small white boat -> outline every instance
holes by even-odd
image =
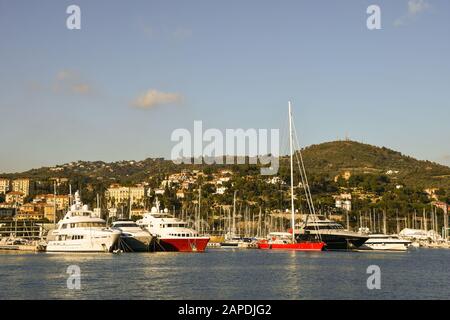
[[[257,243],[254,239],[250,238],[246,238],[237,236],[225,236],[225,241],[220,243],[220,247],[223,248],[234,248],[251,249],[249,248],[255,249],[258,247]]]
[[[369,238],[360,248],[361,251],[407,251],[412,245],[411,241],[402,239],[395,235],[373,234],[368,236]]]

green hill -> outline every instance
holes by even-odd
[[[335,176],[348,171],[352,174],[387,174],[393,181],[397,180],[402,183],[412,186],[423,188],[443,188],[450,189],[450,168],[446,166],[428,161],[421,161],[384,147],[379,147],[352,141],[334,141],[310,146],[306,148],[302,152],[306,167],[309,173],[313,174],[327,174],[331,176]]]
[[[352,141],[333,141],[309,146],[303,149],[302,153],[308,175],[313,179],[320,176],[332,181],[337,176],[348,172],[352,175],[387,175],[391,183],[401,184],[415,189],[434,188],[441,188],[446,190],[450,196],[450,167],[427,161],[421,161],[384,147],[379,147]],[[234,170],[238,175],[260,176],[257,166],[249,165],[176,165],[172,161],[157,158],[138,161],[124,161],[109,163],[101,161],[79,161],[52,167],[46,167],[35,169],[20,173],[4,174],[0,176],[9,178],[26,177],[36,180],[47,180],[53,177],[66,178],[83,182],[83,184],[94,182],[106,186],[113,182],[132,184],[151,180],[155,177],[163,178],[167,174],[178,172],[184,169],[195,169],[206,170],[210,173],[225,168]],[[289,176],[289,164],[288,157],[281,157],[279,175],[287,181]]]

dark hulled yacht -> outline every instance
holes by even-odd
[[[367,241],[368,236],[355,232],[347,230],[340,224],[327,218],[322,215],[311,216],[313,215],[303,218],[302,222],[296,225],[296,237],[297,241],[307,240],[314,238],[320,238],[325,244],[325,250],[350,250],[357,249]]]

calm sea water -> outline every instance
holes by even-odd
[[[168,253],[90,254],[0,253],[0,299],[450,299],[450,250],[420,249],[405,253],[321,252],[317,253],[264,251],[258,250],[231,250],[211,249],[204,253]],[[368,265],[378,265],[381,269],[381,290],[367,290],[366,280],[370,275],[366,273]],[[79,265],[81,272],[81,290],[71,290],[67,289],[67,269],[69,265]]]

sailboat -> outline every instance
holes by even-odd
[[[247,237],[242,237],[236,233],[236,196],[237,192],[235,190],[233,200],[233,217],[232,215],[233,222],[231,227],[229,221],[229,231],[225,235],[224,241],[220,243],[220,248],[237,248],[244,249],[257,248],[257,243],[252,239]]]
[[[325,243],[320,240],[313,239],[309,240],[302,240],[296,239],[294,230],[295,226],[295,217],[294,194],[293,167],[293,157],[294,153],[293,142],[292,117],[291,102],[288,103],[289,121],[290,154],[290,177],[291,211],[291,232],[275,232],[269,233],[268,238],[258,242],[258,248],[266,250],[285,250],[308,251],[322,251],[325,245]],[[308,203],[313,202],[309,195],[307,195],[308,199]]]

